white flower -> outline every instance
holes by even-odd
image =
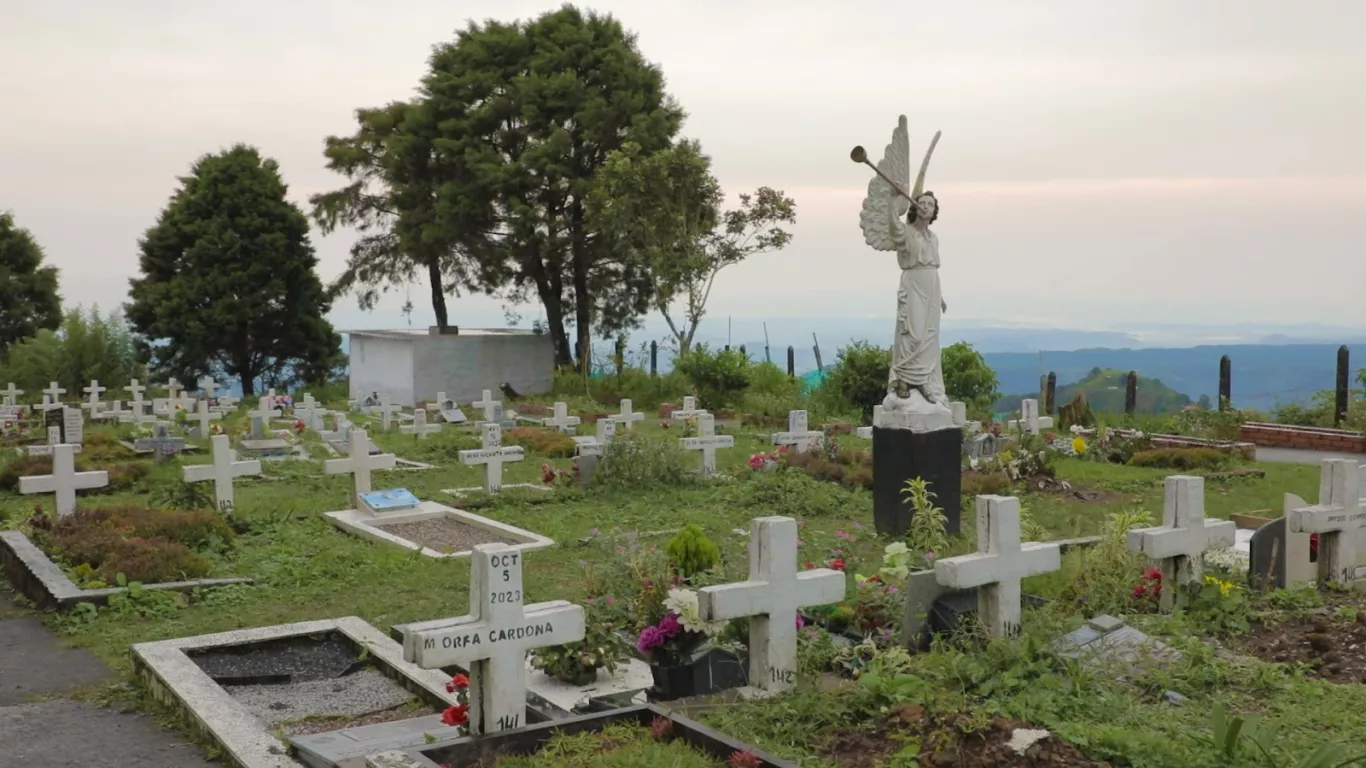
[[[1070,431],[1074,434],[1079,434],[1085,430],[1083,426],[1079,424],[1074,424],[1070,427]]]
[[[717,635],[726,628],[727,622],[706,622],[701,619],[698,597],[696,591],[685,589],[669,589],[668,597],[664,602],[664,607],[678,615],[680,625],[686,630],[692,632],[698,632],[711,636]]]

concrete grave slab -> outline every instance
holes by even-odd
[[[286,746],[272,734],[268,727],[199,667],[190,655],[196,651],[228,648],[291,638],[333,634],[344,638],[381,667],[385,674],[435,708],[455,705],[455,695],[446,693],[445,684],[449,678],[439,671],[421,669],[403,660],[403,647],[358,617],[345,617],[137,644],[132,647],[135,673],[158,700],[176,707],[187,722],[226,753],[229,759],[248,768],[284,768],[300,765],[286,754]]]
[[[41,609],[67,610],[80,603],[91,603],[98,606],[107,605],[110,596],[126,592],[126,587],[114,587],[99,589],[82,589],[69,579],[66,573],[20,531],[0,531],[0,564],[16,591],[25,596]],[[196,589],[253,583],[251,578],[221,578],[147,584],[142,586],[143,590],[189,592]]]
[[[423,556],[441,559],[468,558],[473,550],[445,553],[430,549],[386,530],[383,526],[422,521],[447,517],[515,543],[510,544],[513,550],[524,551],[547,548],[555,543],[550,538],[466,511],[457,509],[431,501],[423,501],[416,508],[376,514],[367,510],[355,509],[325,513],[326,517],[336,526],[347,532],[383,544],[420,552]]]

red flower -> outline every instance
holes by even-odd
[[[1310,547],[1311,555],[1316,559],[1319,549],[1319,533],[1311,533],[1310,538]]]
[[[670,427],[670,423],[666,421],[661,421],[659,426],[663,429],[669,429]]]
[[[1155,581],[1160,582],[1162,578],[1162,574],[1160,568],[1152,566],[1148,566],[1145,570],[1142,578],[1146,581]]]
[[[542,482],[547,485],[554,484],[556,477],[556,472],[552,465],[548,464],[542,464],[540,468]]]
[[[460,726],[468,723],[468,704],[460,704],[455,706],[449,707],[443,711],[441,720],[444,724],[450,726]]]
[[[756,768],[761,765],[763,761],[755,754],[749,750],[743,751],[736,751],[731,754],[728,760],[728,765],[731,768]]]
[[[1131,593],[1134,598],[1140,598],[1144,597],[1147,593],[1146,587],[1141,584],[1134,587]]]
[[[828,562],[828,566],[834,570],[843,571],[845,568],[845,561],[839,557]]]
[[[653,738],[658,741],[662,741],[668,738],[671,733],[673,725],[673,721],[666,718],[655,716],[650,723],[649,729]]]
[[[448,693],[454,693],[460,690],[468,689],[469,682],[468,677],[463,674],[455,674],[452,678],[446,685],[446,689]]]
[[[808,561],[805,565],[805,569],[810,570],[810,569],[814,569],[815,567],[814,563]]]

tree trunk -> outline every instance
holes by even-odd
[[[572,271],[575,299],[575,320],[580,356],[578,361],[579,371],[585,375],[590,374],[591,358],[591,337],[592,299],[588,287],[588,274],[590,266],[590,255],[588,251],[584,229],[584,214],[581,201],[577,198],[571,203],[569,225],[571,236]]]
[[[547,330],[551,338],[555,356],[555,365],[558,367],[570,364],[572,360],[564,322],[562,293],[557,285],[553,284],[546,272],[544,263],[537,257],[532,257],[529,261],[530,272],[539,297],[546,312],[547,320]]]
[[[439,333],[444,333],[448,327],[448,317],[446,301],[442,284],[442,278],[439,261],[434,261],[428,264],[428,273],[431,291],[432,304]]]

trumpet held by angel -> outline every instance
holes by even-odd
[[[866,243],[876,250],[895,252],[901,272],[897,293],[895,330],[885,409],[918,412],[949,411],[943,380],[940,349],[941,316],[946,310],[938,272],[940,262],[938,238],[929,226],[937,220],[941,208],[933,192],[924,190],[926,172],[940,133],[935,133],[912,186],[910,176],[909,136],[906,117],[902,115],[880,162],[874,167],[862,147],[855,147],[850,157],[856,162],[868,164],[875,171],[861,209],[860,222]]]

